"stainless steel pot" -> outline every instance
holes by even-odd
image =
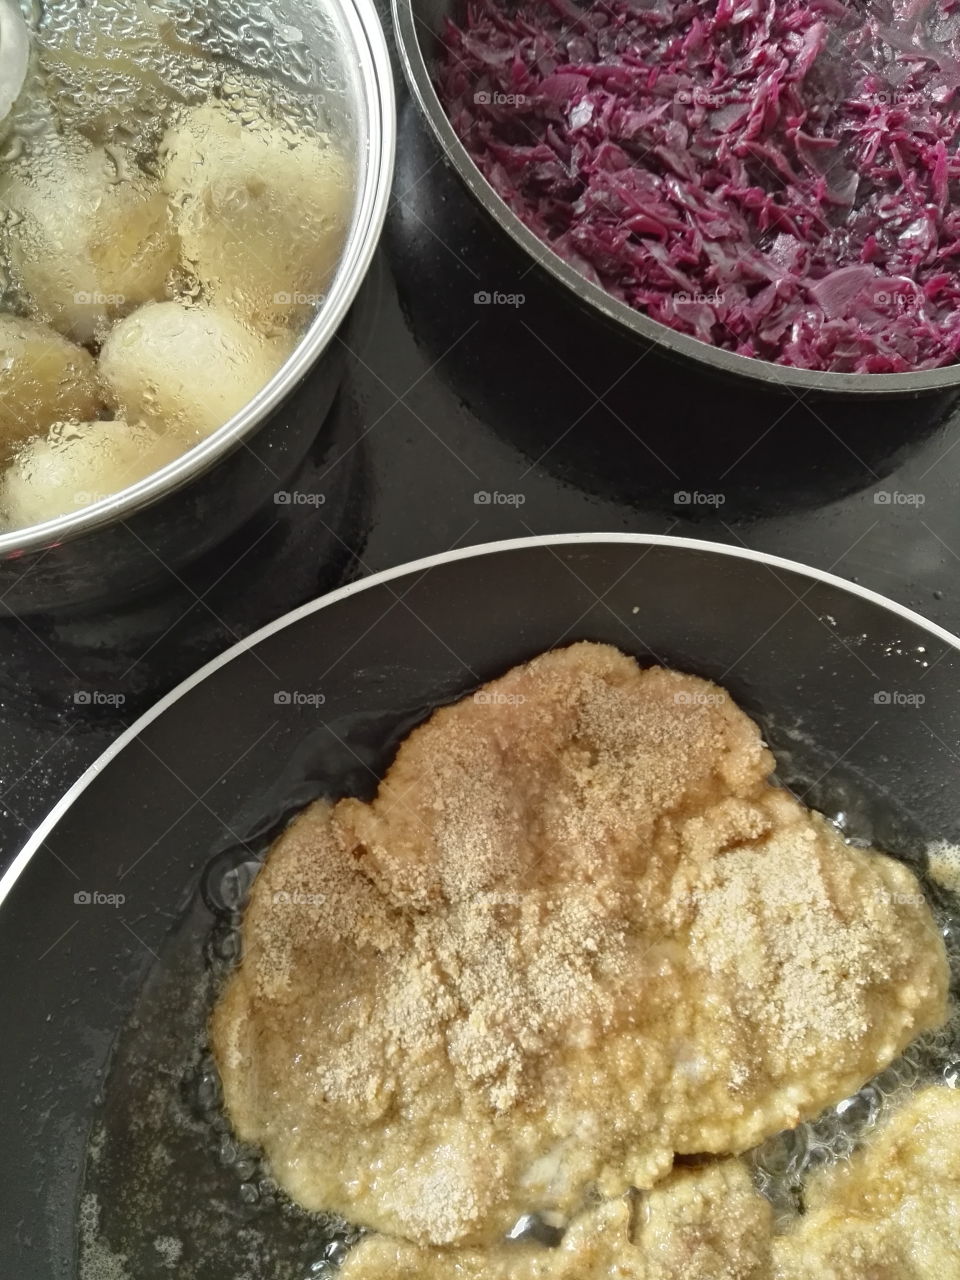
[[[766,390],[781,390],[789,397],[811,391],[831,396],[887,398],[946,392],[960,388],[960,364],[910,373],[872,375],[810,371],[788,367],[722,350],[662,325],[608,294],[602,287],[588,280],[550,249],[512,212],[482,175],[449,122],[434,87],[434,71],[440,48],[440,35],[445,17],[462,17],[463,0],[392,0],[397,40],[406,79],[449,164],[491,221],[596,318],[613,324],[637,346],[654,348],[667,359],[741,381],[746,379]]]
[[[350,81],[350,96],[357,135],[355,208],[339,268],[321,309],[289,359],[259,394],[226,424],[183,456],[131,487],[61,518],[0,535],[0,613],[9,615],[85,608],[148,590],[170,572],[225,540],[285,485],[315,439],[335,395],[342,370],[342,351],[335,339],[369,267],[385,218],[393,169],[396,136],[393,80],[384,34],[372,0],[322,0],[323,38],[337,40]],[[312,14],[320,0],[281,0],[273,8],[282,15],[282,28],[308,40],[315,37],[319,24],[297,17]]]

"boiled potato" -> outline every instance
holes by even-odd
[[[30,300],[38,316],[77,341],[99,340],[105,335],[111,319],[126,314],[141,303],[165,296],[167,277],[179,257],[166,195],[135,168],[130,157],[114,149],[109,152],[76,138],[68,140],[52,134],[0,178],[0,206],[9,212],[8,252],[15,280]]]
[[[129,141],[139,148],[155,151],[174,105],[182,103],[186,92],[194,101],[212,91],[218,74],[218,63],[178,37],[172,15],[160,6],[138,0],[111,0],[108,5],[71,0],[65,14],[63,0],[57,0],[56,9],[60,21],[45,22],[36,39],[37,56],[48,94],[65,129],[82,133],[96,143]]]
[[[53,422],[63,419],[90,419],[98,413],[103,403],[94,360],[90,354],[47,326],[9,314],[0,314],[0,462],[8,459],[14,446],[31,436],[44,433]]]
[[[151,474],[184,452],[183,442],[173,437],[160,436],[149,428],[117,421],[56,422],[46,435],[23,446],[0,480],[0,512],[8,528],[23,528],[64,515],[118,492]]]
[[[270,334],[283,325],[300,325],[314,313],[333,275],[345,236],[351,204],[351,191],[345,159],[334,147],[293,127],[272,124],[264,117],[242,117],[226,103],[214,100],[192,109],[165,136],[161,149],[164,188],[171,198],[185,256],[210,298],[226,305]]]
[[[166,302],[147,305],[116,325],[100,352],[100,373],[113,403],[128,418],[175,430],[190,442],[208,436],[248,403],[281,366],[293,345],[292,340],[265,340],[218,307]]]

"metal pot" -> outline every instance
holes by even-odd
[[[648,509],[652,506],[676,514],[670,497],[680,489],[722,490],[755,515],[769,514],[791,503],[803,507],[875,482],[906,452],[937,431],[954,429],[958,390],[907,396],[838,396],[825,392],[804,392],[729,374],[641,343],[635,335],[534,263],[467,190],[414,100],[400,103],[395,205],[385,233],[400,300],[413,333],[435,372],[472,413],[525,455],[533,465],[583,489]],[[520,306],[476,305],[480,291],[524,298]]]
[[[340,44],[351,85],[351,107],[356,123],[356,194],[352,220],[337,273],[322,307],[290,357],[268,384],[231,420],[180,458],[125,490],[60,518],[0,535],[0,612],[10,614],[87,608],[148,590],[173,570],[214,547],[242,526],[292,475],[316,437],[336,393],[342,371],[342,348],[335,340],[372,260],[386,214],[395,154],[395,105],[392,74],[383,31],[372,0],[328,0],[322,8],[327,40],[332,31]],[[292,0],[280,6],[284,29],[314,39],[318,23],[297,18],[312,12],[318,0]]]
[[[836,397],[898,398],[954,392],[960,387],[960,365],[908,373],[870,375],[813,371],[788,367],[722,350],[664,326],[608,294],[602,287],[588,280],[550,249],[513,213],[481,174],[449,122],[434,87],[434,70],[440,47],[440,34],[445,18],[461,16],[461,0],[392,0],[397,40],[405,75],[421,110],[449,165],[484,213],[484,220],[520,247],[530,266],[530,259],[584,311],[616,330],[626,349],[620,370],[641,357],[645,379],[658,362],[642,353],[651,353],[669,366],[675,377],[708,372],[715,390],[718,377],[734,384],[752,383],[759,392],[776,393],[782,407],[803,392]],[[457,250],[461,242],[453,236],[446,241]]]

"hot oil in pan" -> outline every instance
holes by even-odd
[[[207,1045],[207,1022],[216,994],[238,955],[241,910],[249,885],[274,835],[295,812],[317,796],[370,795],[401,739],[433,708],[423,706],[340,718],[307,735],[271,785],[229,825],[244,840],[214,849],[201,881],[162,948],[132,1014],[117,1038],[90,1138],[79,1213],[78,1272],[81,1280],[322,1280],[357,1234],[336,1217],[304,1213],[274,1186],[256,1152],[236,1144],[220,1104],[219,1083]]]
[[[213,851],[200,887],[165,944],[131,1018],[120,1033],[91,1135],[79,1220],[79,1273],[81,1280],[295,1280],[330,1278],[358,1233],[336,1216],[305,1213],[279,1191],[256,1152],[236,1143],[222,1109],[218,1077],[207,1046],[206,1025],[216,993],[239,953],[239,926],[246,893],[273,835],[296,810],[318,795],[369,794],[400,741],[428,710],[420,709],[343,719],[308,735],[275,782],[233,826],[245,840]],[[925,839],[892,803],[840,769],[824,773],[811,746],[780,726],[763,726],[778,756],[780,781],[830,817],[857,844],[874,843],[901,856],[920,873],[951,955],[954,1013],[949,1026],[917,1043],[855,1096],[794,1131],[771,1138],[750,1156],[757,1184],[785,1217],[798,1210],[805,1174],[824,1161],[847,1156],[859,1137],[916,1085],[937,1080],[960,1088],[960,899],[923,875]]]
[[[951,911],[934,905],[940,895],[925,877],[923,883],[946,942],[952,977],[950,1015],[946,1025],[919,1038],[897,1059],[856,1094],[824,1112],[814,1120],[771,1137],[748,1155],[756,1186],[772,1202],[777,1217],[786,1222],[803,1208],[803,1188],[806,1177],[822,1164],[849,1157],[863,1137],[903,1103],[908,1094],[923,1085],[938,1084],[960,1089],[960,902],[954,897]]]
[[[239,944],[236,930],[225,917],[212,926],[209,910],[202,901],[196,901],[167,944],[116,1047],[102,1107],[92,1132],[81,1211],[80,1266],[81,1280],[141,1280],[168,1275],[185,1280],[260,1280],[264,1277],[318,1280],[325,1259],[346,1235],[345,1223],[301,1212],[275,1188],[256,1153],[236,1144],[221,1108],[218,1078],[206,1048],[206,1023],[214,996]]]
[[[826,1162],[848,1157],[865,1135],[902,1102],[909,1092],[926,1084],[943,1084],[960,1089],[960,849],[950,851],[946,861],[957,866],[949,887],[930,876],[928,853],[935,847],[899,804],[858,776],[833,767],[830,761],[817,762],[817,747],[797,721],[787,726],[754,713],[777,758],[776,780],[803,803],[825,815],[849,843],[861,847],[874,847],[899,858],[917,874],[945,943],[951,971],[950,1013],[945,1026],[918,1039],[893,1063],[850,1098],[827,1110],[814,1120],[774,1136],[750,1152],[749,1160],[758,1189],[771,1200],[779,1217],[786,1220],[803,1208],[803,1183],[809,1173]]]

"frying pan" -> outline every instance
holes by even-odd
[[[288,1280],[322,1276],[344,1249],[344,1225],[285,1206],[254,1153],[237,1147],[221,1114],[203,1033],[208,1001],[235,953],[238,907],[269,839],[293,811],[318,794],[370,794],[402,736],[432,709],[544,649],[582,638],[614,643],[646,663],[659,661],[721,681],[760,722],[777,757],[779,778],[858,840],[870,840],[922,869],[930,839],[960,840],[956,777],[960,731],[960,640],[892,601],[823,572],[760,553],[691,540],[645,535],[572,535],[518,540],[447,553],[371,577],[303,607],[245,640],[186,681],[131,727],[62,799],[0,881],[0,1024],[3,1028],[0,1127],[0,1273],[22,1280],[135,1280]]]

